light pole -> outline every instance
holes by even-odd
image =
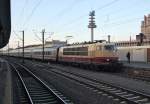
[[[112,36],[108,35],[108,43],[110,43],[110,37]]]
[[[95,17],[95,11],[91,11],[93,12],[90,12],[89,16],[90,16],[89,20],[90,19],[88,27],[89,28],[91,29],[91,42],[95,41],[94,40],[94,28],[96,28],[97,27],[95,23],[95,19],[94,21]]]
[[[70,35],[69,35],[65,37],[66,39],[66,44],[68,44],[68,40],[74,37]]]
[[[45,53],[44,48],[44,42],[45,44],[44,39],[45,29],[43,29],[42,32],[42,59],[44,63],[44,57]]]
[[[45,41],[51,37],[49,35],[49,37],[45,39],[45,33],[49,33],[44,31],[46,30],[45,29],[41,30],[43,31],[39,33],[42,33],[42,39],[37,35],[34,29],[31,31],[33,31],[35,35],[42,43],[42,60],[44,63],[45,50]],[[51,35],[55,34],[53,33],[55,32],[51,32]]]
[[[20,53],[19,49],[20,45],[19,47],[19,40],[18,43],[18,56],[19,58],[19,53]]]
[[[23,56],[23,64],[24,62],[24,29],[22,32],[22,48],[23,54],[22,52]]]

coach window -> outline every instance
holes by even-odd
[[[65,49],[64,47],[63,52],[66,51],[66,47]]]
[[[76,49],[76,55],[80,55],[80,50],[78,46]]]
[[[101,46],[97,46],[97,50],[102,50],[102,47]]]
[[[73,55],[73,48],[69,48],[69,55]]]
[[[2,62],[0,62],[0,68],[2,68]]]

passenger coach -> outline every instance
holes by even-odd
[[[121,65],[118,61],[117,49],[114,43],[100,42],[97,42],[93,43],[89,43],[75,44],[71,45],[59,46],[45,47],[44,52],[44,60],[47,61],[63,63],[64,64],[75,65],[80,67],[89,68],[93,70],[111,70],[115,71],[120,70],[121,66]],[[29,59],[33,59],[42,60],[43,56],[42,46],[37,46],[35,47],[26,47],[24,53],[24,57]],[[19,49],[15,49],[10,51],[10,56],[21,57],[22,57],[22,50],[20,47]]]

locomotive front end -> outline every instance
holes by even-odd
[[[117,53],[117,49],[115,45],[116,44],[110,43],[104,43],[106,44],[102,44],[95,46],[97,47],[96,52],[97,63],[100,64],[97,66],[101,67],[99,68],[105,70],[109,71],[108,70],[112,71],[116,71],[121,70],[122,65],[123,64],[119,63],[118,58],[119,60]]]

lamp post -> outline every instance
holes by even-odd
[[[108,43],[110,43],[110,37],[112,36],[108,35]]]
[[[44,48],[44,42],[45,44],[44,39],[45,29],[43,29],[42,32],[42,60],[44,63],[44,57],[45,53]]]
[[[95,17],[95,11],[91,11],[93,12],[90,12],[89,16],[90,16],[89,20],[90,19],[88,27],[89,28],[91,29],[91,42],[95,41],[94,40],[94,28],[96,28],[97,27],[95,23],[95,19],[94,21]]]
[[[22,32],[22,54],[23,60],[22,61],[24,64],[24,29]]]
[[[66,39],[66,44],[68,44],[68,40],[74,37],[70,35],[69,35],[65,37]]]
[[[35,30],[33,28],[32,32],[33,31],[35,35],[42,43],[42,60],[44,63],[45,50],[45,44],[46,40],[50,38],[51,35],[55,34],[53,33],[55,32],[45,32],[45,29],[42,29],[42,32],[39,33],[42,33],[42,39],[37,35]],[[50,33],[50,36],[48,37],[45,39],[45,33]]]

